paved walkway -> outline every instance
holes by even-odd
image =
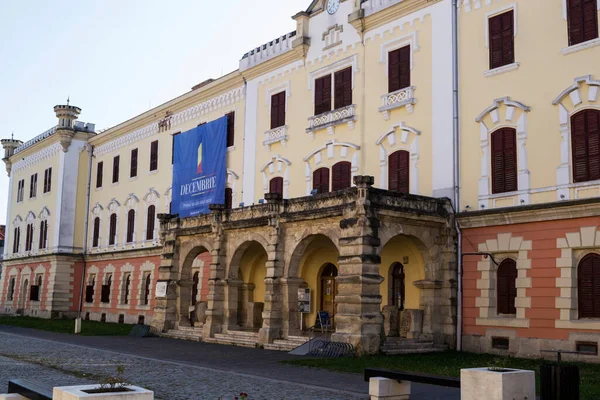
[[[127,378],[133,383],[154,390],[157,398],[170,399],[217,399],[222,396],[247,392],[252,399],[368,399],[368,385],[360,375],[341,373],[282,364],[278,362],[297,358],[281,352],[175,340],[162,338],[92,337],[75,336],[0,325],[0,390],[8,379],[31,377],[55,386],[59,385],[97,382],[97,375],[114,374],[117,365],[125,366]],[[423,385],[414,385],[412,399],[443,400],[460,399],[459,390]],[[4,368],[4,363],[10,364],[11,368]]]

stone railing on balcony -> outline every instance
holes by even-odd
[[[265,132],[265,141],[264,139],[263,144],[270,152],[270,148],[272,144],[280,142],[282,143],[283,147],[286,147],[288,139],[289,139],[288,134],[288,127],[284,125],[270,130]]]
[[[314,138],[315,132],[326,128],[329,134],[333,134],[335,125],[346,124],[353,130],[356,119],[356,105],[350,105],[345,107],[337,109],[315,116],[309,118],[309,127],[305,131]]]
[[[414,95],[415,87],[411,86],[411,87],[404,88],[381,96],[382,100],[382,107],[379,108],[379,110],[383,115],[385,120],[389,120],[389,114],[390,110],[401,107],[405,107],[409,113],[412,113],[414,109],[413,107],[416,102]]]

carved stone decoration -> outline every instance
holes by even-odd
[[[399,337],[399,331],[400,313],[397,306],[384,306],[382,313],[384,320],[383,329],[383,333],[385,337]]]
[[[162,120],[158,122],[158,129],[159,133],[167,131],[171,129],[171,125],[172,113],[168,110],[165,114],[165,116]]]
[[[404,310],[400,312],[400,331],[399,333],[400,337],[412,339],[418,339],[422,333],[423,327],[423,310]]]
[[[63,152],[67,152],[70,146],[75,132],[71,130],[68,130],[62,129],[57,131],[58,137],[59,135],[59,140],[62,147]]]

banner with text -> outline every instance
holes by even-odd
[[[176,135],[174,141],[173,186],[172,190],[173,196],[171,208],[171,212],[180,216],[185,217],[208,213],[210,204],[224,204],[226,181],[226,154],[227,116],[211,122],[201,125],[189,131]]]

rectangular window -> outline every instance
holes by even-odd
[[[131,150],[130,174],[131,179],[132,178],[137,177],[138,157],[138,148]]]
[[[174,164],[175,145],[175,137],[181,133],[182,132],[177,132],[172,135],[172,158],[171,163]]]
[[[334,76],[335,82],[335,109],[337,109],[349,106],[352,104],[352,66],[343,70],[336,72]]]
[[[96,187],[97,188],[101,188],[103,183],[103,162],[98,162],[97,165]]]
[[[509,348],[509,338],[503,337],[493,337],[492,340],[492,348],[504,350],[508,350]]]
[[[35,285],[31,285],[30,288],[30,300],[33,301],[39,301],[39,286]]]
[[[331,111],[331,74],[326,76],[322,77],[315,80],[315,115],[319,115]]]
[[[113,159],[113,168],[112,183],[118,183],[119,179],[119,172],[120,156],[115,156]]]
[[[229,147],[234,146],[235,132],[235,112],[230,113],[226,115],[228,117],[227,124],[227,147]]]
[[[410,67],[411,61],[411,47],[408,45],[396,50],[389,52],[388,57],[388,91],[391,93],[411,86],[411,71]]]
[[[154,141],[151,143],[150,156],[150,171],[154,171],[158,169],[158,141]]]
[[[37,173],[32,175],[31,174],[30,183],[30,193],[29,197],[32,198],[36,197],[37,191]]]
[[[576,342],[576,351],[580,353],[583,353],[587,355],[598,355],[598,343],[596,342]]]
[[[598,27],[597,0],[567,0],[568,2],[567,6],[568,22],[569,44],[571,46],[598,38]]]
[[[515,62],[514,47],[514,10],[513,10],[494,16],[489,19],[489,47],[490,69],[494,69],[502,66],[511,64]]]
[[[23,179],[18,182],[17,201],[18,202],[22,202],[24,198],[24,179]]]
[[[51,191],[52,175],[52,168],[49,168],[45,170],[44,177],[44,186],[43,193],[47,193]]]
[[[286,91],[276,94],[271,97],[271,130],[285,125],[286,115]]]

